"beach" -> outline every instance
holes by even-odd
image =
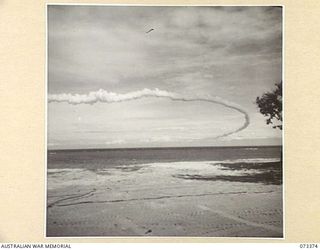
[[[47,180],[47,236],[57,237],[96,236],[145,236],[228,237],[269,237],[276,238],[283,237],[282,170],[282,164],[278,157],[254,158],[259,152],[253,151],[248,153],[249,157],[244,158],[202,161],[174,161],[154,162],[150,160],[146,163],[138,160],[133,164],[111,164],[103,165],[100,160],[98,165],[84,168],[86,161],[80,161],[76,164],[62,164],[61,160],[56,160],[56,164],[49,164]],[[51,157],[57,157],[54,152]]]

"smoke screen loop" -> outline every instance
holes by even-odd
[[[56,94],[48,94],[48,102],[64,102],[70,104],[76,105],[81,104],[93,104],[99,102],[104,103],[108,103],[123,102],[135,100],[147,97],[164,98],[169,99],[173,101],[192,102],[200,101],[201,102],[207,102],[216,104],[221,105],[227,108],[232,109],[240,113],[244,116],[244,122],[241,126],[236,129],[226,133],[217,136],[212,139],[215,139],[228,136],[239,132],[247,128],[250,123],[250,119],[248,113],[242,108],[236,104],[222,99],[223,98],[209,96],[205,97],[195,96],[185,96],[175,93],[157,89],[157,88],[153,90],[144,88],[145,89],[124,94],[119,94],[101,89],[97,91],[93,92],[89,92],[89,94],[72,94],[68,93]]]

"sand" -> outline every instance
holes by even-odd
[[[47,226],[47,236],[142,236],[146,237],[153,236],[245,237],[283,237],[282,190],[281,183],[272,182],[254,181],[250,178],[238,178],[245,176],[258,176],[262,174],[275,172],[274,166],[267,168],[263,166],[247,167],[243,165],[239,168],[227,168],[218,162],[172,162],[122,166],[111,168],[91,170],[85,169],[48,169]],[[262,163],[276,161],[261,159]]]

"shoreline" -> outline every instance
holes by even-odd
[[[282,172],[281,162],[268,162],[261,163],[242,163],[241,168],[234,166],[240,163],[211,164],[213,162],[185,162],[142,164],[134,164],[125,167],[92,169],[49,169],[47,199],[47,237],[104,236],[160,236],[231,237],[283,237],[282,230],[283,217],[282,212],[282,184],[278,182],[265,182],[253,179],[263,172],[274,174],[275,170]],[[223,176],[236,180],[230,181],[219,179],[202,180],[198,177]],[[251,180],[239,181],[239,176],[252,176]],[[178,175],[186,175],[197,178],[182,178]],[[272,174],[270,178],[276,178]]]

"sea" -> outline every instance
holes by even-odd
[[[247,147],[190,147],[168,148],[149,148],[103,149],[89,149],[55,150],[48,150],[47,157],[47,169],[72,168],[82,169],[81,168],[89,169],[108,168],[108,167],[145,164],[150,163],[175,162],[228,161],[245,161],[250,160],[250,162],[260,161],[262,159],[266,160],[271,159],[277,159],[280,161],[282,158],[282,146],[257,146],[251,147],[245,146]]]

